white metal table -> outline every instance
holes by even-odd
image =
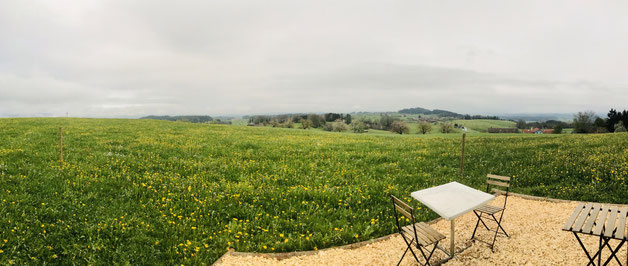
[[[495,198],[495,196],[472,188],[456,182],[452,182],[445,184],[417,191],[411,193],[411,196],[435,212],[443,218],[451,222],[450,243],[450,257],[454,257],[454,222],[456,218],[477,208],[487,203]]]

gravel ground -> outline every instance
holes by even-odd
[[[573,234],[560,230],[578,202],[564,202],[559,203],[525,199],[511,195],[508,199],[508,204],[502,224],[512,238],[498,237],[494,253],[487,245],[477,241],[473,243],[468,241],[475,225],[476,219],[472,212],[456,219],[456,249],[464,250],[453,259],[446,262],[447,265],[584,265],[589,262]],[[354,249],[331,248],[309,255],[294,256],[280,260],[266,256],[254,255],[243,256],[230,254],[225,255],[219,263],[221,265],[395,265],[405,250],[405,243],[398,234],[391,238]],[[448,221],[441,220],[432,226],[447,237],[439,243],[448,250],[450,225]],[[580,237],[590,251],[595,250],[598,244],[597,238],[585,235]],[[434,264],[447,256],[437,249],[430,262]],[[619,258],[625,266],[627,253],[625,243],[619,254]],[[417,265],[409,252],[401,265]],[[479,239],[490,240],[490,233],[483,229],[479,229]],[[490,204],[498,206],[503,205],[503,197],[499,196]],[[603,259],[611,252],[606,248],[603,252]],[[620,242],[612,239],[611,244],[614,247]],[[614,259],[610,265],[618,265]],[[423,258],[417,254],[422,262]]]

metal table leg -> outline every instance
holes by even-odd
[[[455,219],[452,219],[451,221],[450,234],[450,257],[453,258],[455,253],[455,234],[454,230],[455,226]]]

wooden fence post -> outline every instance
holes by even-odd
[[[59,127],[59,162],[63,162],[63,146],[62,141],[63,137],[62,132],[62,127]]]
[[[464,165],[465,147],[465,141],[466,133],[463,133],[462,138],[462,150],[461,155],[460,166],[461,176],[465,177],[464,176]]]

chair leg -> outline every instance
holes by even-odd
[[[434,245],[434,246],[430,252],[426,259],[426,264],[423,265],[430,265],[429,261],[438,245],[438,240]]]
[[[477,221],[471,237],[471,239],[474,239],[474,237],[480,222],[480,219],[479,216]]]
[[[490,231],[489,227],[486,225],[482,219],[482,213],[478,213],[478,212],[474,210],[474,213],[478,219],[478,222],[477,220],[476,225],[472,234],[471,240],[472,239],[474,239],[474,237],[480,222],[482,223],[485,228],[489,231]]]
[[[400,264],[405,256],[408,250],[410,250],[410,251],[417,262],[417,263],[421,263],[420,262],[418,258],[411,247],[414,240],[414,238],[413,238],[408,242],[406,238],[402,234],[402,237],[404,241],[407,245],[407,248],[404,252],[402,256],[397,265],[397,266],[400,265]]]
[[[497,231],[501,230],[509,239],[510,237],[507,233],[503,228],[501,225],[501,217],[499,222],[494,215],[491,215],[496,223],[497,223],[498,227],[496,230]]]
[[[420,262],[418,258],[412,248],[410,246],[410,250],[413,256],[417,262],[417,263],[421,263]]]
[[[479,216],[478,214],[475,210],[474,212],[480,221],[484,226],[486,229],[490,231],[490,229],[486,224],[481,218],[483,217],[483,213],[479,213]]]
[[[405,256],[407,252],[410,248],[410,246],[408,246],[404,252],[402,256],[397,264],[397,266],[399,266]]]
[[[622,264],[619,260],[616,254],[626,241],[627,240],[622,240],[618,246],[617,246],[614,251],[611,246],[608,244],[608,240],[605,245],[606,246],[610,249],[611,253],[611,256],[605,261],[603,265],[607,265],[614,257],[618,264],[618,265],[622,265]]]

